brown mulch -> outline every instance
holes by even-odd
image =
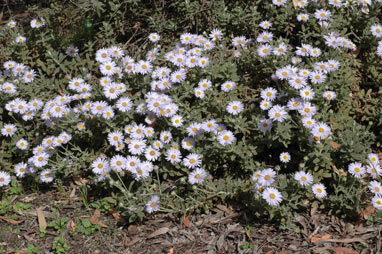
[[[313,210],[308,214],[301,214],[293,228],[286,230],[279,230],[275,225],[263,224],[250,218],[242,211],[230,206],[217,205],[208,215],[197,214],[178,216],[165,216],[161,214],[153,215],[143,222],[130,225],[123,224],[121,219],[116,212],[99,214],[93,209],[85,209],[82,203],[77,197],[67,198],[61,193],[32,194],[26,197],[15,197],[13,202],[21,201],[32,205],[32,209],[0,217],[0,248],[9,253],[26,253],[27,243],[40,247],[38,253],[52,253],[52,243],[59,233],[53,229],[47,227],[47,234],[41,238],[39,234],[40,222],[36,208],[40,207],[47,223],[63,217],[70,218],[62,235],[69,246],[69,253],[96,254],[106,253],[147,254],[154,253],[181,254],[194,253],[245,253],[268,254],[310,253],[329,254],[371,254],[382,253],[381,231],[382,225],[365,226],[361,221],[357,224],[345,222],[334,216],[328,216]],[[74,222],[76,218],[87,218],[102,226],[100,230],[88,236],[80,234],[70,235],[70,231],[75,227]],[[50,208],[55,207],[54,213]]]

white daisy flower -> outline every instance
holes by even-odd
[[[376,195],[381,196],[382,196],[382,187],[380,182],[373,180],[375,181],[370,181],[369,185],[368,186],[369,190]]]
[[[295,174],[294,179],[299,182],[300,185],[305,186],[309,185],[313,183],[313,176],[309,173],[307,173],[303,171],[300,171]]]
[[[18,44],[22,44],[25,43],[26,39],[26,37],[22,36],[18,36],[15,38],[15,42]]]
[[[284,152],[280,154],[280,161],[284,163],[286,163],[290,161],[291,157],[289,153],[288,152]]]
[[[155,212],[159,210],[159,197],[155,195],[156,196],[154,196],[146,203],[145,208],[146,212],[151,213]]]
[[[224,82],[221,86],[221,90],[225,92],[229,92],[233,90],[236,86],[236,83],[232,81],[228,81]]]
[[[171,122],[174,127],[179,127],[183,125],[183,120],[182,116],[178,115],[174,115],[173,117],[172,115]]]
[[[265,20],[266,21],[262,21],[259,25],[261,28],[265,29],[269,29],[272,25],[273,24],[269,21]]]
[[[315,93],[313,89],[309,86],[306,86],[299,91],[299,92],[302,99],[307,100],[312,100],[314,97]]]
[[[106,61],[108,62],[104,62],[99,66],[101,67],[99,67],[102,74],[106,76],[111,76],[115,74],[116,63],[112,61]]]
[[[151,146],[149,146],[145,151],[145,158],[149,161],[156,161],[159,157],[161,153],[156,149],[155,149]]]
[[[209,35],[210,38],[214,41],[221,40],[223,35],[221,30],[217,29],[213,29]]]
[[[188,177],[188,180],[190,184],[198,184],[202,183],[207,175],[206,171],[204,169],[200,168],[197,168],[191,172],[190,173]]]
[[[108,49],[108,53],[110,56],[111,57],[118,58],[122,58],[124,55],[123,49],[117,46],[113,46],[109,48]]]
[[[273,169],[269,168],[262,170],[258,179],[258,183],[263,186],[269,186],[275,181],[276,173]]]
[[[142,154],[145,150],[146,146],[146,142],[144,140],[140,139],[133,139],[128,145],[128,149],[130,153],[134,155],[138,155]]]
[[[275,100],[278,93],[277,90],[271,87],[269,87],[261,91],[260,95],[263,100],[266,100],[271,101]]]
[[[264,44],[260,46],[257,50],[258,55],[263,58],[264,58],[271,54],[273,49],[271,48],[273,47],[268,44]]]
[[[231,101],[227,106],[226,108],[227,112],[233,115],[238,115],[242,110],[243,112],[244,106],[240,101],[239,101]]]
[[[30,21],[30,26],[33,28],[39,28],[45,25],[45,19],[43,18],[36,18]]]
[[[330,127],[327,124],[323,123],[317,123],[312,129],[312,134],[317,137],[321,139],[324,139],[330,135],[331,133]]]
[[[27,172],[28,168],[28,165],[26,163],[22,162],[17,164],[16,164],[14,168],[15,173],[17,177],[24,177]]]
[[[271,120],[269,119],[263,119],[259,121],[257,126],[258,126],[259,129],[264,132],[271,129],[273,125]]]
[[[282,196],[280,192],[275,188],[271,187],[268,187],[263,191],[261,195],[262,197],[268,204],[272,206],[276,206],[280,204],[282,201]]]
[[[29,144],[27,140],[23,139],[21,139],[16,142],[16,146],[21,150],[26,150],[28,148],[28,144]]]
[[[12,124],[5,124],[1,130],[1,134],[4,136],[8,136],[10,137],[14,135],[17,130],[17,129],[16,125]]]
[[[50,170],[43,170],[40,174],[40,180],[45,183],[48,183],[53,181],[54,177],[54,173]]]
[[[92,171],[96,174],[102,174],[104,172],[109,170],[110,168],[109,162],[104,158],[98,157],[100,158],[98,158],[92,162],[91,167],[92,167]]]
[[[227,130],[226,130],[218,133],[217,139],[219,143],[223,146],[229,145],[233,143],[235,140],[235,138],[232,132]]]
[[[159,41],[161,37],[160,36],[158,33],[152,33],[149,35],[149,39],[151,42],[155,42],[154,43]]]
[[[202,124],[198,123],[191,123],[187,128],[186,130],[189,136],[191,136],[191,137],[200,135],[204,131],[203,128]]]
[[[133,173],[137,167],[141,164],[141,162],[138,157],[134,156],[128,156],[126,159],[126,166],[127,170]]]
[[[202,128],[207,132],[216,132],[218,128],[218,124],[217,124],[216,120],[212,119],[213,120],[208,120],[202,123]]]
[[[68,46],[65,52],[68,56],[73,57],[77,56],[78,54],[79,49],[77,47],[73,46]]]
[[[188,137],[182,140],[182,148],[186,150],[192,150],[190,149],[194,148],[195,144],[195,141],[191,138]]]
[[[10,181],[11,181],[11,177],[10,176],[7,172],[1,171],[0,172],[0,187],[4,186],[9,185]]]
[[[319,198],[323,198],[327,196],[326,188],[323,184],[319,183],[320,184],[316,184],[312,185],[312,190],[315,196]]]
[[[206,96],[205,95],[204,90],[198,87],[194,89],[194,93],[195,97],[202,99]]]
[[[372,200],[373,205],[376,209],[381,210],[382,210],[382,197],[378,195],[377,195],[373,197]]]
[[[181,152],[177,149],[172,148],[168,150],[166,154],[166,160],[172,163],[172,164],[176,163],[180,163],[182,160]]]
[[[307,128],[311,128],[309,129],[313,128],[316,123],[316,120],[311,117],[307,116],[309,117],[304,117],[302,120],[303,126]]]
[[[377,176],[381,176],[382,174],[382,169],[379,164],[375,163],[369,163],[366,167],[366,171],[371,175],[373,179],[377,178]]]
[[[116,155],[112,157],[110,161],[110,168],[117,171],[118,172],[120,172],[127,168],[127,163],[126,158],[120,155]]]
[[[200,166],[202,161],[201,162],[200,155],[193,153],[191,153],[183,159],[183,163],[187,168],[191,168],[192,169]]]
[[[362,177],[366,172],[366,171],[362,164],[358,162],[354,162],[350,164],[349,163],[348,169],[349,173],[353,175],[354,177],[358,178],[362,178]]]
[[[322,95],[322,97],[330,101],[333,100],[337,99],[336,98],[336,96],[335,92],[331,91],[325,91]]]
[[[159,149],[163,148],[163,143],[159,140],[155,140],[152,145],[153,148],[157,150],[161,150]]]
[[[268,115],[270,119],[274,121],[283,122],[288,117],[288,113],[286,112],[284,107],[279,105],[275,105],[268,111]]]

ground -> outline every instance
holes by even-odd
[[[261,224],[245,211],[237,209],[235,204],[225,205],[218,205],[210,210],[208,214],[194,214],[175,216],[165,216],[159,213],[152,215],[140,223],[128,224],[115,210],[102,206],[97,209],[92,208],[88,203],[84,203],[78,195],[78,189],[74,188],[70,191],[49,191],[45,193],[33,193],[26,195],[13,195],[10,201],[3,201],[1,207],[3,216],[0,217],[0,253],[66,253],[122,253],[254,253],[263,254],[310,253],[330,254],[381,253],[382,249],[381,232],[382,226],[375,223],[370,224],[370,220],[365,220],[373,210],[363,212],[363,219],[357,223],[347,222],[333,216],[329,216],[321,213],[317,210],[313,210],[308,214],[300,214],[296,224],[288,230],[279,230],[276,225]],[[47,227],[45,231],[39,228],[44,225],[44,220]],[[94,200],[92,204],[101,204]]]

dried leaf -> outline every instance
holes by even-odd
[[[85,184],[89,181],[87,179],[83,178],[81,178],[81,177],[77,175],[73,175],[73,177],[72,177],[75,184],[80,186]]]
[[[143,238],[137,237],[134,238],[134,239],[126,244],[124,245],[129,246],[134,245],[136,243],[141,240],[143,240]]]
[[[43,212],[41,207],[39,207],[35,209],[37,214],[39,225],[40,230],[45,230],[47,226],[47,225],[44,213]]]
[[[168,227],[164,227],[162,228],[161,228],[152,233],[148,236],[148,238],[152,238],[160,235],[165,234],[169,231],[169,228]]]
[[[325,234],[323,235],[316,235],[312,236],[311,241],[311,243],[314,243],[319,241],[331,239],[329,238],[333,237],[329,234]]]
[[[97,209],[96,209],[93,214],[91,218],[88,220],[93,224],[97,224],[98,217],[100,216],[100,211]]]
[[[174,249],[172,248],[170,248],[168,252],[168,254],[174,254]]]
[[[364,219],[367,220],[369,216],[373,215],[376,211],[376,210],[373,206],[370,206],[366,207],[366,208],[362,210],[361,214]]]
[[[330,143],[333,148],[337,150],[339,148],[339,144],[337,142],[331,141],[330,142]]]
[[[297,9],[298,5],[297,6],[298,0],[292,0],[294,8],[295,9]]]
[[[20,200],[23,202],[29,203],[30,202],[36,199],[38,197],[36,196],[28,196]]]
[[[0,215],[0,219],[10,223],[14,225],[16,225],[21,223],[25,220],[22,220],[18,221],[7,217],[1,216]]]
[[[122,223],[126,223],[126,220],[117,212],[112,208],[111,207],[110,211],[112,215],[117,221]]]
[[[189,219],[188,216],[184,216],[184,220],[183,221],[184,225],[186,228],[190,228],[191,224]]]
[[[356,251],[355,251],[351,249],[343,247],[337,247],[332,250],[336,253],[334,254],[357,254],[360,252]]]
[[[108,226],[104,224],[100,221],[99,222],[98,218],[100,215],[100,211],[97,209],[96,209],[93,214],[93,215],[89,220],[92,224],[101,226],[102,227],[107,228]]]
[[[275,251],[273,250],[271,250],[265,253],[266,254],[271,254]]]
[[[73,188],[69,196],[69,198],[71,198],[75,197],[76,188]]]
[[[75,228],[76,230],[76,225],[74,221],[75,220],[71,220],[70,226],[73,233],[76,234]]]
[[[331,163],[330,161],[330,164],[333,169],[337,175],[340,175],[340,173],[337,168],[332,161]]]

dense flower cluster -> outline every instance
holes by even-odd
[[[313,146],[324,143],[335,137],[335,133],[327,119],[319,115],[322,104],[329,108],[341,97],[328,81],[339,72],[345,64],[334,57],[328,57],[328,52],[345,53],[357,51],[357,45],[338,31],[331,29],[335,8],[359,8],[366,16],[372,3],[368,1],[356,2],[330,0],[326,6],[314,1],[298,0],[295,7],[297,11],[306,11],[296,15],[298,23],[314,22],[322,31],[318,38],[323,44],[302,42],[297,45],[290,45],[273,33],[274,21],[264,20],[258,24],[260,30],[254,40],[243,35],[234,37],[227,47],[234,61],[240,60],[243,54],[249,55],[254,52],[259,60],[276,62],[280,59],[288,59],[286,64],[273,66],[270,82],[259,90],[259,104],[252,108],[242,96],[237,96],[236,92],[246,87],[240,80],[213,76],[211,71],[215,54],[225,46],[223,32],[216,28],[208,34],[182,33],[176,46],[169,49],[160,47],[161,35],[155,32],[148,35],[148,39],[151,49],[135,59],[127,54],[123,47],[115,45],[98,49],[94,56],[98,70],[85,76],[67,77],[65,91],[52,98],[33,96],[26,99],[19,95],[23,87],[39,78],[35,70],[28,68],[25,64],[10,60],[4,62],[0,92],[8,99],[4,107],[10,115],[21,118],[26,124],[41,120],[47,128],[53,128],[70,118],[73,129],[58,132],[54,135],[45,133],[33,139],[24,137],[19,122],[3,123],[0,134],[28,159],[14,165],[14,175],[20,178],[30,175],[36,176],[44,183],[52,182],[57,174],[52,158],[78,135],[87,131],[90,126],[99,122],[109,122],[107,135],[101,137],[108,152],[98,152],[91,158],[90,169],[100,182],[110,179],[116,174],[127,175],[136,182],[144,182],[162,167],[180,168],[187,174],[188,184],[195,188],[211,178],[208,162],[204,160],[203,147],[197,144],[210,145],[227,153],[232,152],[245,133],[231,123],[236,120],[249,121],[243,116],[255,108],[259,111],[253,129],[264,135],[271,133],[275,126],[292,121],[307,134],[306,142]],[[279,167],[275,165],[253,169],[253,192],[272,206],[280,205],[283,200],[282,190],[278,186]],[[382,172],[378,155],[370,152],[365,166],[362,162],[350,162],[348,172],[356,178],[370,177],[369,190],[374,196],[372,203],[378,209],[382,209],[382,186],[378,179]],[[294,181],[318,198],[322,199],[329,195],[324,184],[308,168],[291,174]],[[176,95],[183,86],[192,92],[190,102],[201,105],[212,96],[224,98],[210,113],[208,108],[197,121],[189,117],[189,110],[182,105],[182,100],[189,95]],[[295,159],[293,151],[284,151],[277,153],[277,159],[285,168]],[[160,196],[154,195],[147,202],[144,208],[149,214],[159,210]],[[71,45],[64,49],[66,55],[72,59],[82,57],[78,47]],[[374,23],[368,32],[375,38],[382,38],[382,26]],[[11,178],[10,172],[0,171],[0,187],[9,185]],[[32,29],[40,29],[45,26],[45,18],[35,18],[29,23]],[[137,93],[130,93],[134,89],[133,78],[144,80],[146,87]],[[29,43],[28,38],[19,34],[11,39],[20,47]],[[280,8],[287,4],[287,0],[272,0],[275,7]],[[11,20],[6,24],[12,31],[16,29],[18,22]],[[377,55],[382,58],[382,41],[378,41]],[[215,117],[213,110],[220,112],[221,116]],[[191,74],[196,70],[200,73],[196,76]],[[310,10],[307,6],[315,7]]]

